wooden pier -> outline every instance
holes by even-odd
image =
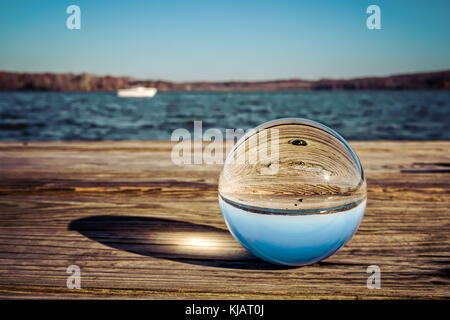
[[[359,229],[348,244],[328,259],[310,266],[295,268],[278,267],[257,259],[240,246],[228,232],[222,218],[217,199],[217,185],[221,165],[174,165],[170,158],[172,143],[163,141],[129,142],[84,142],[0,143],[0,298],[48,298],[215,299],[368,299],[391,298],[450,298],[450,141],[420,142],[350,142],[360,158],[367,178],[368,190],[367,210]],[[81,289],[67,289],[68,265],[78,265],[81,271]],[[367,283],[369,265],[378,265],[381,271],[381,289],[368,289]]]

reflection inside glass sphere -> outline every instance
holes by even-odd
[[[249,132],[239,140],[227,157],[219,181],[219,201],[223,216],[230,231],[241,244],[262,259],[278,264],[291,265],[301,265],[313,263],[331,255],[349,240],[356,230],[362,218],[366,202],[366,183],[362,167],[356,154],[341,136],[324,125],[306,119],[281,119],[266,123]]]

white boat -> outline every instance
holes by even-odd
[[[157,92],[157,88],[148,88],[140,86],[131,88],[123,89],[118,89],[117,93],[119,97],[137,97],[141,98],[148,97],[154,97]]]

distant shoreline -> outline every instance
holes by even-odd
[[[443,71],[403,74],[381,77],[370,77],[347,79],[322,79],[313,81],[299,79],[256,81],[192,82],[174,82],[155,80],[140,80],[129,77],[100,76],[86,73],[79,74],[65,73],[24,73],[4,71],[0,71],[0,91],[51,91],[74,92],[114,92],[119,89],[137,85],[148,87],[154,87],[163,92],[173,91],[218,92],[240,91],[244,92],[248,91],[269,92],[292,91],[329,90],[393,90],[416,89],[427,89],[450,90],[450,70]]]

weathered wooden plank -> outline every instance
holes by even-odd
[[[258,260],[242,248],[229,234],[223,222],[217,202],[217,183],[221,165],[194,165],[174,166],[170,160],[171,142],[84,142],[0,143],[0,297],[105,298],[261,298],[287,299],[308,298],[450,298],[450,142],[351,142],[364,166],[368,184],[368,207],[359,230],[348,244],[331,257],[315,265],[298,268],[280,268]],[[66,267],[71,264],[80,266],[82,274],[80,291],[66,289]],[[366,289],[367,266],[374,264],[381,268],[382,287],[378,290]]]

